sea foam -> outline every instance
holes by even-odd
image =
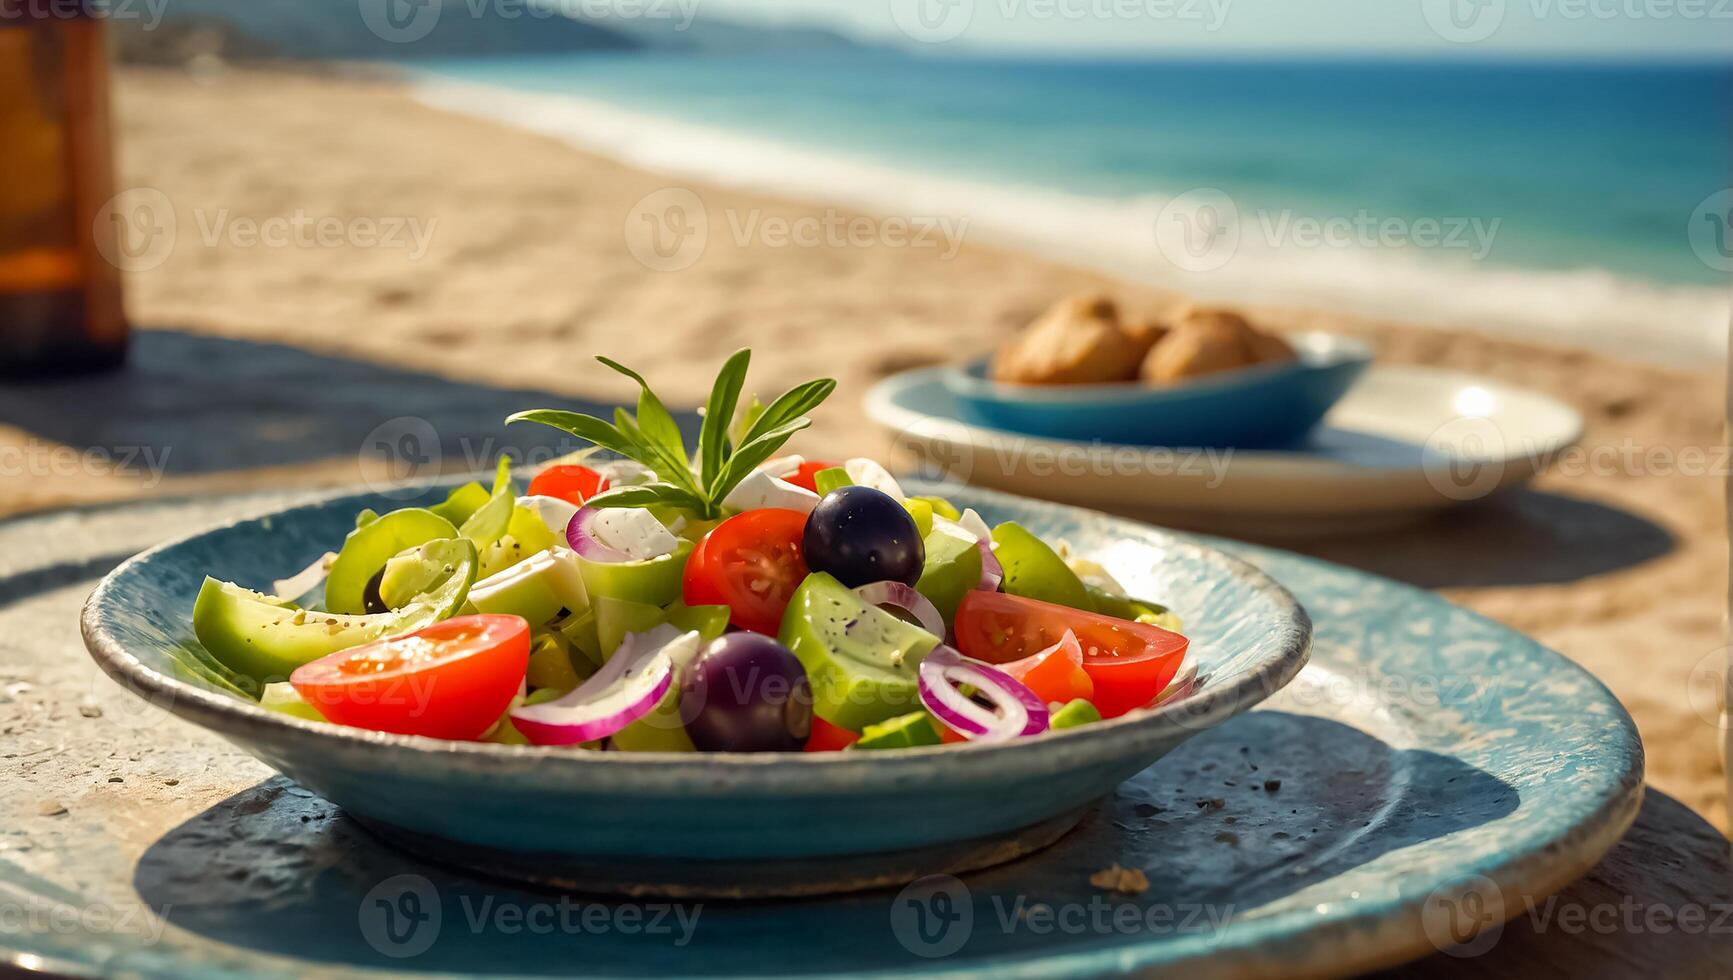
[[[671,178],[763,191],[809,203],[842,205],[886,217],[947,222],[967,235],[1213,301],[1302,305],[1402,321],[1593,348],[1636,359],[1688,365],[1725,356],[1733,302],[1725,289],[1652,283],[1596,268],[1540,271],[1475,260],[1487,229],[1438,229],[1455,244],[1415,245],[1429,229],[1400,229],[1395,237],[1340,228],[1327,242],[1279,212],[1254,210],[1206,193],[1107,198],[922,172],[796,144],[682,121],[575,96],[551,95],[421,75],[413,92],[425,104],[521,127]]]

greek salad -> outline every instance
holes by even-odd
[[[503,457],[491,486],[464,484],[434,506],[361,513],[339,549],[264,593],[207,577],[192,610],[194,631],[229,683],[273,710],[313,721],[436,738],[613,751],[866,751],[1033,737],[1141,710],[1180,693],[1188,643],[1173,612],[1130,595],[1100,566],[1009,521],[995,525],[943,498],[909,493],[873,459],[816,460],[777,454],[835,387],[829,379],[802,384],[767,403],[741,400],[751,352],[742,349],[724,364],[704,409],[696,453],[689,455],[675,418],[636,372],[603,357],[598,360],[639,384],[636,412],[618,409],[612,421],[567,411],[534,409],[507,420],[551,425],[592,445],[540,470],[521,494]]]

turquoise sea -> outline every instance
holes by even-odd
[[[1733,185],[1733,66],[1281,61],[1100,61],[945,59],[865,50],[733,56],[593,55],[444,62],[420,66],[439,80],[506,88],[539,101],[517,119],[664,170],[776,188],[786,182],[893,214],[900,203],[932,208],[942,185],[958,211],[1017,241],[1163,282],[1161,254],[1138,257],[1138,241],[1175,196],[1206,189],[1233,202],[1242,230],[1240,277],[1216,276],[1202,286],[1278,299],[1343,300],[1383,314],[1436,305],[1444,320],[1476,319],[1543,333],[1640,331],[1687,350],[1725,334],[1732,219],[1712,195]],[[509,97],[463,98],[450,89],[432,100],[510,116]],[[834,180],[810,166],[821,152]],[[603,106],[632,115],[601,118]]]

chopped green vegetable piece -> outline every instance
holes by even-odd
[[[993,529],[992,536],[996,546],[995,555],[1004,569],[1003,591],[1010,594],[1085,610],[1092,609],[1089,594],[1080,578],[1045,542],[1015,523],[1007,521]]]
[[[648,560],[619,562],[601,562],[578,556],[577,560],[586,589],[591,597],[605,596],[658,606],[667,604],[681,595],[683,574],[687,560],[694,548],[692,541],[681,539],[671,554]]]
[[[913,498],[924,502],[930,505],[934,513],[951,521],[957,521],[961,519],[961,512],[951,502],[944,498],[930,495]]]
[[[457,538],[457,529],[449,522],[428,510],[417,508],[406,508],[384,515],[350,532],[332,565],[325,584],[325,606],[331,612],[341,614],[362,614],[368,612],[366,597],[368,585],[376,575],[381,573],[390,559],[410,549],[434,540]]]
[[[504,716],[480,741],[497,744],[526,746],[532,744],[515,726],[509,716]]]
[[[502,455],[499,461],[493,488],[488,500],[460,525],[459,533],[476,544],[478,548],[485,547],[498,541],[508,530],[516,502],[516,492],[510,477],[511,457]]]
[[[595,666],[599,667],[604,661],[601,650],[596,614],[593,607],[572,615],[557,625],[556,630],[577,652]]]
[[[355,528],[361,528],[377,520],[380,515],[375,511],[370,508],[365,508],[356,515]]]
[[[681,600],[676,600],[665,608],[664,613],[666,622],[683,632],[696,631],[706,643],[718,638],[726,631],[731,613],[730,607],[726,605],[710,605],[688,606]]]
[[[927,711],[918,711],[866,726],[861,737],[851,748],[858,750],[874,750],[908,748],[941,744],[942,740],[938,724]]]
[[[571,652],[567,645],[554,634],[543,634],[533,643],[525,680],[529,687],[536,690],[551,689],[564,693],[574,689],[583,679],[575,668]]]
[[[818,494],[822,496],[842,487],[852,485],[853,481],[843,467],[830,467],[817,472],[814,477],[814,485]]]
[[[600,594],[591,599],[596,615],[596,626],[600,653],[604,662],[612,657],[626,634],[647,631],[664,622],[664,613],[660,606],[616,598]]]
[[[277,712],[288,716],[315,721],[325,721],[323,714],[311,704],[288,682],[283,681],[265,685],[260,696],[260,706],[268,710]]]
[[[672,684],[654,709],[612,736],[609,743],[614,750],[629,752],[696,752],[696,748],[685,730],[680,710],[681,691],[679,684]]]
[[[918,674],[920,664],[938,642],[937,637],[878,608],[864,604],[856,594],[827,573],[813,573],[797,588],[784,615],[779,638],[805,666],[813,693],[815,713],[829,723],[854,731],[905,713],[919,705]]]
[[[1092,703],[1084,699],[1076,699],[1064,705],[1050,716],[1049,727],[1056,730],[1078,727],[1102,721],[1101,714]]]
[[[931,504],[924,500],[917,498],[904,498],[901,502],[914,520],[919,534],[924,538],[932,532],[934,524],[934,510]]]
[[[478,482],[473,481],[451,491],[445,501],[428,509],[449,521],[455,526],[463,524],[479,509],[490,500],[490,491]]]
[[[383,637],[416,631],[453,615],[463,606],[475,577],[476,561],[473,545],[460,539],[444,539],[423,545],[431,560],[444,561],[453,571],[432,589],[396,611],[365,615],[311,612],[287,607],[278,599],[207,577],[195,603],[193,618],[194,633],[212,657],[256,686],[285,679],[295,668],[323,656]]]
[[[934,604],[947,624],[952,624],[958,606],[966,594],[979,584],[982,572],[982,556],[974,536],[954,524],[935,527],[923,540],[925,557],[921,576],[914,588]]]
[[[521,616],[534,627],[539,627],[575,610],[586,608],[589,602],[576,557],[570,550],[556,548],[538,553],[504,571],[477,582],[470,592],[470,602],[482,613]]]

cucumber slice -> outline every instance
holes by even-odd
[[[392,558],[410,549],[436,540],[457,538],[457,530],[451,522],[426,509],[406,508],[381,516],[350,532],[332,565],[325,586],[325,604],[328,611],[338,614],[357,615],[369,612],[365,597],[369,582],[382,571]]]
[[[814,573],[797,589],[784,616],[779,638],[805,666],[814,696],[814,710],[822,719],[853,732],[919,708],[918,672],[921,661],[937,644],[939,638],[882,610],[862,603],[855,593],[826,573]]]
[[[265,684],[286,679],[295,668],[323,656],[386,636],[411,632],[454,615],[463,606],[475,579],[476,557],[473,545],[460,539],[445,539],[427,543],[420,548],[422,559],[451,570],[435,587],[393,612],[363,615],[315,612],[287,607],[280,599],[207,577],[195,602],[193,621],[195,635],[213,657],[226,667],[261,687]]]

